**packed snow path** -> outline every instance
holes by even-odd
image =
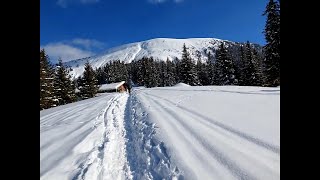
[[[128,94],[114,94],[112,95],[99,97],[92,100],[88,100],[81,102],[76,106],[71,106],[56,112],[41,116],[41,144],[40,148],[41,154],[41,167],[40,176],[44,179],[132,179],[131,174],[126,158],[126,150],[125,146],[126,140],[126,132],[124,128],[124,110],[127,102]],[[69,170],[69,176],[65,177]],[[62,128],[52,128],[53,126]]]
[[[40,179],[66,179],[70,180],[91,179],[132,179],[136,180],[145,179],[280,179],[280,133],[279,102],[280,88],[238,87],[218,87],[214,86],[198,87],[178,86],[180,87],[156,88],[135,88],[131,94],[106,93],[94,98],[46,110],[40,112]]]
[[[99,97],[86,100],[42,111],[40,113],[40,179],[62,179],[78,180],[83,179],[90,180],[94,179],[103,180],[146,179],[172,179],[180,176],[177,167],[171,166],[169,158],[166,153],[162,142],[157,142],[153,138],[155,131],[154,124],[149,124],[142,119],[135,119],[130,117],[134,109],[130,107],[131,103],[127,103],[129,95],[115,93],[113,94],[105,94]]]

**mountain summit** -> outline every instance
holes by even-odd
[[[176,58],[181,58],[183,44],[186,44],[191,56],[194,60],[198,60],[199,58],[203,61],[207,61],[207,55],[209,52],[214,56],[217,49],[221,42],[225,42],[227,44],[237,44],[234,42],[213,38],[195,38],[183,39],[161,38],[154,39],[138,42],[123,45],[108,49],[104,52],[94,56],[75,60],[69,61],[64,64],[72,68],[71,75],[76,78],[82,75],[84,71],[84,65],[87,61],[91,64],[93,68],[98,68],[102,66],[111,61],[116,60],[124,61],[126,63],[130,63],[135,60],[138,60],[144,57],[152,57],[159,60],[172,60]]]

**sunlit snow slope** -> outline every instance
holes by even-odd
[[[211,50],[217,49],[221,42],[233,43],[229,41],[212,38],[199,38],[181,39],[159,38],[155,39],[122,45],[122,46],[115,47],[95,56],[71,61],[67,62],[66,65],[72,67],[71,76],[76,77],[81,76],[84,70],[84,65],[87,61],[95,68],[100,67],[111,61],[116,60],[120,60],[126,63],[130,63],[134,60],[138,60],[145,56],[148,57],[153,57],[160,60],[172,60],[176,57],[181,59],[183,43],[184,45],[185,43],[193,59],[198,59],[198,55],[204,62],[207,58],[207,53],[210,51],[214,56],[215,52]]]
[[[175,87],[149,88],[134,88],[131,94],[106,93],[94,98],[46,110],[40,111],[40,179],[68,179],[72,180],[117,179],[210,179],[266,179],[280,179],[280,88],[223,86],[210,86],[196,87],[180,85]]]

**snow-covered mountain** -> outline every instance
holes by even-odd
[[[195,38],[183,39],[161,38],[154,39],[138,42],[123,45],[109,49],[104,52],[94,56],[81,59],[74,60],[64,63],[68,66],[72,68],[71,75],[76,78],[80,76],[84,71],[84,65],[87,61],[95,68],[103,66],[107,63],[114,60],[120,60],[129,63],[135,60],[139,60],[145,56],[148,57],[152,57],[156,59],[163,60],[167,59],[172,60],[176,57],[181,59],[183,43],[185,43],[190,53],[192,58],[196,60],[199,56],[203,62],[204,61],[207,60],[207,54],[209,51],[215,56],[215,51],[221,43],[221,42],[225,42],[228,47],[228,44],[237,44],[230,41],[213,38]]]

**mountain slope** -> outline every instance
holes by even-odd
[[[183,44],[185,44],[189,50],[192,58],[196,60],[200,56],[201,60],[203,61],[207,60],[207,54],[209,51],[214,55],[216,50],[222,41],[228,44],[237,44],[230,41],[212,38],[200,38],[180,39],[160,38],[144,41],[127,44],[110,49],[105,52],[95,56],[71,61],[64,63],[72,68],[71,75],[76,78],[82,74],[84,70],[84,64],[88,61],[95,68],[100,67],[111,61],[116,60],[120,60],[129,63],[135,60],[138,60],[145,56],[148,57],[153,57],[160,60],[165,60],[168,58],[172,60],[177,57],[177,58],[181,58]]]

